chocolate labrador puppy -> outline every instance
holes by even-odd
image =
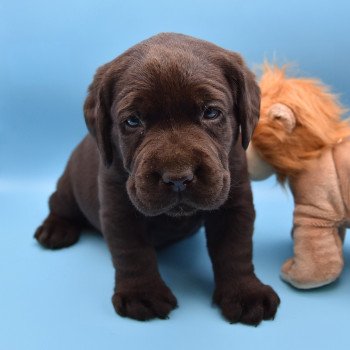
[[[253,75],[238,54],[223,49],[208,42],[177,34],[160,34],[138,44],[115,59],[99,68],[90,87],[84,107],[85,119],[90,132],[74,151],[54,193],[49,199],[50,213],[34,235],[43,246],[53,249],[70,246],[78,240],[81,230],[89,225],[102,232],[110,250],[116,271],[116,286],[112,301],[118,314],[140,320],[166,317],[177,305],[176,299],[159,274],[155,248],[172,242],[196,232],[201,225],[205,225],[208,249],[213,266],[216,287],[213,298],[229,321],[256,325],[264,319],[273,319],[280,300],[270,286],[262,284],[255,275],[252,260],[252,239],[254,216],[251,188],[248,178],[245,152],[259,115],[260,93]]]

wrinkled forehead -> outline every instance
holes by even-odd
[[[152,57],[131,66],[125,74],[120,84],[116,101],[116,107],[117,114],[139,112],[156,115],[160,114],[165,115],[175,115],[192,113],[201,108],[205,108],[206,105],[214,105],[223,109],[229,109],[232,104],[232,92],[228,83],[220,67],[208,62],[203,62],[194,57],[172,56],[159,57]]]

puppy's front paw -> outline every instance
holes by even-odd
[[[259,280],[255,278],[250,279],[234,283],[232,286],[226,285],[225,287],[219,288],[215,291],[213,299],[216,304],[218,304],[221,309],[223,316],[232,323],[240,322],[246,324],[257,326],[262,320],[266,320],[273,319],[276,313],[280,300],[278,296],[270,286],[262,284]]]
[[[155,318],[166,319],[171,311],[177,307],[177,301],[175,297],[168,287],[163,286],[159,288],[157,287],[151,289],[143,290],[142,287],[137,290],[116,292],[112,298],[112,302],[117,313],[124,317],[129,317],[134,319],[143,321]]]
[[[76,225],[56,215],[50,214],[46,219],[41,226],[38,227],[33,237],[43,246],[50,249],[57,249],[67,247],[72,245],[78,241],[80,234],[80,228]]]

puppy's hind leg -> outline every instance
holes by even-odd
[[[69,168],[68,166],[60,179],[59,178],[56,191],[51,196],[49,200],[49,205],[50,213],[44,221],[41,226],[38,227],[33,237],[43,246],[50,249],[57,249],[70,246],[77,242],[80,236],[81,229],[86,225],[86,221],[77,204],[73,193],[69,175]]]

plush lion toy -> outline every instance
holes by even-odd
[[[283,263],[280,276],[295,287],[304,289],[317,287],[331,283],[340,275],[343,265],[342,243],[346,227],[350,227],[350,124],[340,119],[344,111],[334,95],[318,80],[286,77],[285,68],[280,68],[266,64],[260,83],[262,96],[260,121],[254,133],[248,152],[248,167],[251,178],[256,180],[265,178],[275,172],[278,180],[282,184],[287,181],[294,197],[295,206],[293,222],[294,256]]]

